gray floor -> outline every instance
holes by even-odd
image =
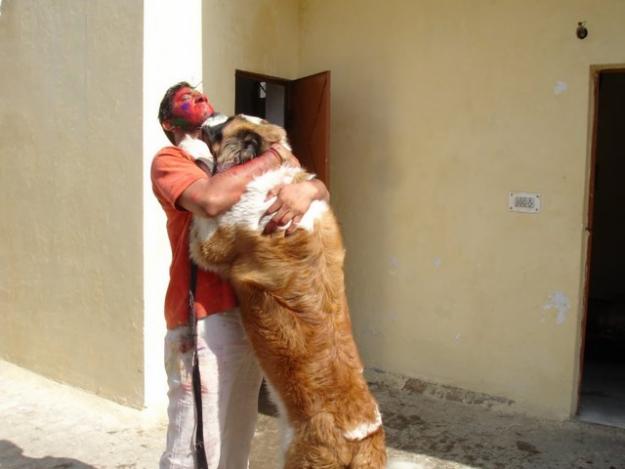
[[[479,405],[470,405],[428,397],[413,391],[386,384],[378,384],[371,387],[380,403],[388,438],[389,453],[393,469],[436,468],[625,468],[625,430],[575,421],[556,422],[494,412]],[[87,393],[48,380],[6,362],[0,361],[0,469],[76,468],[129,469],[155,468],[164,443],[165,419],[161,412],[142,412],[120,406]],[[260,414],[253,445],[251,469],[275,468],[278,440],[276,421],[273,417]]]
[[[584,421],[601,424],[617,426],[625,429],[625,363],[614,363],[588,360],[585,364],[579,418]]]

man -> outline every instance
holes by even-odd
[[[167,229],[172,251],[170,279],[165,301],[165,313],[168,331],[165,340],[165,362],[169,388],[167,447],[160,461],[161,469],[194,468],[195,411],[192,388],[192,348],[188,332],[188,292],[190,276],[189,243],[189,226],[193,216],[212,217],[226,211],[239,200],[248,182],[261,173],[278,167],[282,160],[273,152],[268,152],[249,162],[211,177],[196,165],[192,156],[177,146],[185,138],[200,138],[200,126],[214,111],[207,98],[184,81],[168,89],[159,108],[159,122],[173,146],[162,148],[154,158],[152,165],[152,189],[167,215]],[[258,394],[262,376],[241,325],[235,296],[229,284],[212,273],[198,270],[195,303],[198,319],[198,352],[201,378],[204,441],[209,468],[242,469],[248,467],[248,457],[256,419]],[[275,214],[272,220],[274,226],[294,222],[289,229],[294,229],[313,200],[330,198],[322,181],[312,180],[283,186],[275,191],[276,201],[267,211]],[[276,147],[282,158],[298,164],[296,159],[284,147]]]

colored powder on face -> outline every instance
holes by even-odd
[[[187,111],[188,111],[190,107],[190,103],[184,103],[181,105],[181,109],[186,112]]]
[[[190,125],[188,121],[185,119],[181,117],[176,117],[171,119],[171,123],[175,126],[182,129],[187,130],[191,130],[194,126]]]

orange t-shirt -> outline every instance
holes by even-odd
[[[168,330],[188,324],[188,293],[190,274],[189,241],[189,228],[192,218],[192,213],[176,206],[177,199],[193,182],[209,176],[195,164],[194,159],[183,150],[177,147],[165,147],[158,152],[152,162],[151,175],[153,191],[165,211],[167,219],[167,230],[172,250],[172,262],[170,268],[170,280],[165,299],[165,317]],[[231,309],[237,305],[236,297],[229,283],[213,273],[198,269],[195,301],[198,318]]]

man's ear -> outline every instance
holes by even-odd
[[[162,128],[166,131],[170,131],[169,132],[173,131],[174,127],[172,123],[168,120],[164,120],[161,124]]]

